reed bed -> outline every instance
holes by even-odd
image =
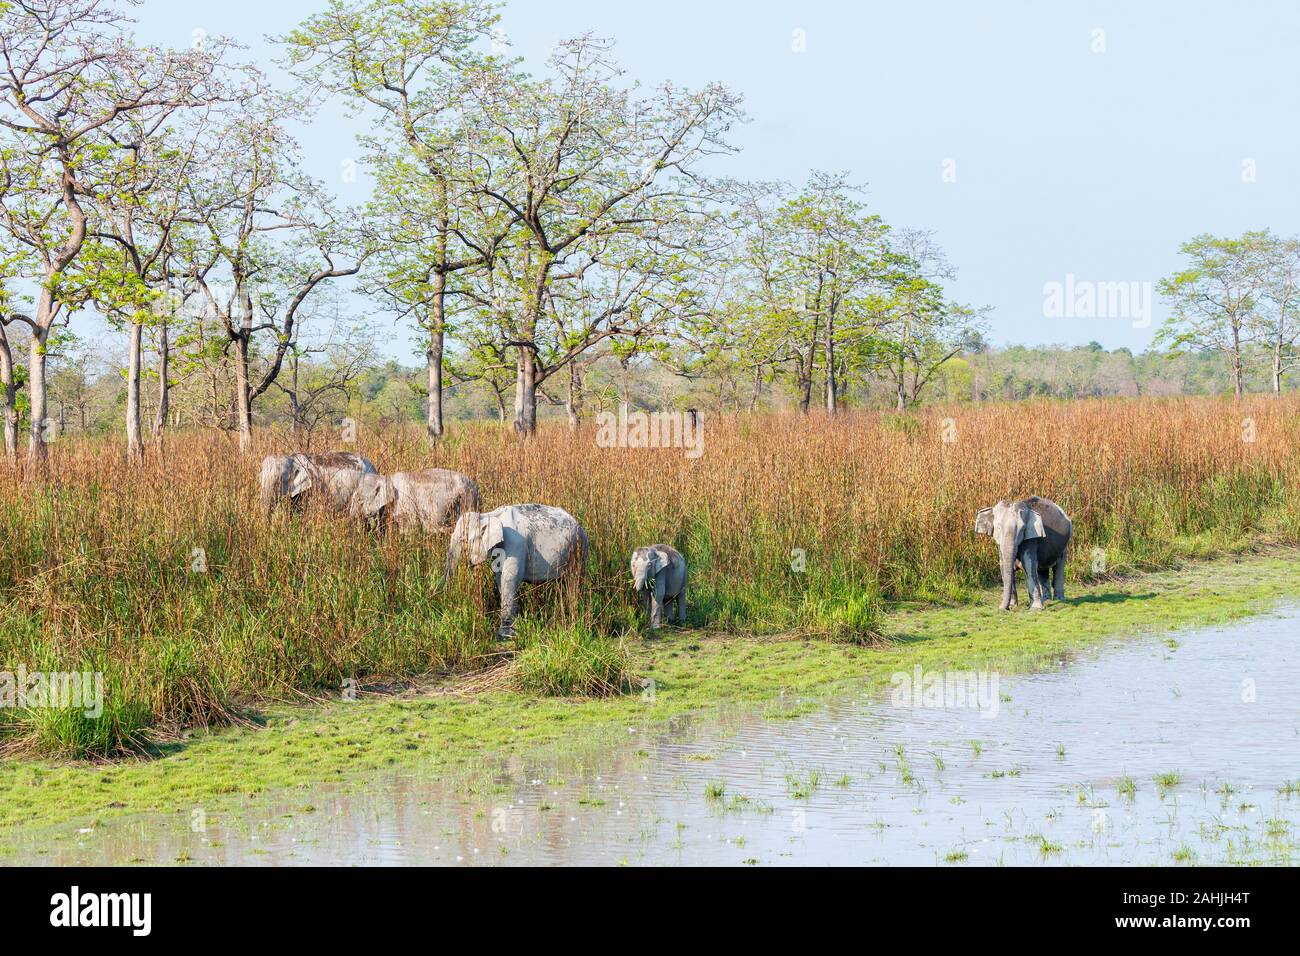
[[[681,449],[598,448],[594,429],[547,425],[526,445],[495,424],[464,425],[431,450],[418,427],[360,430],[355,447],[385,472],[435,466],[459,469],[479,480],[486,508],[531,500],[565,507],[587,528],[593,550],[582,589],[547,586],[525,591],[518,664],[511,686],[535,693],[611,693],[628,684],[628,646],[642,635],[626,562],[633,547],[662,540],[679,548],[691,564],[691,625],[758,634],[793,632],[838,640],[871,640],[881,611],[898,601],[968,601],[997,577],[994,545],[972,533],[974,512],[1000,498],[1038,493],[1059,501],[1076,522],[1069,577],[1075,579],[1300,539],[1299,398],[1232,400],[1212,398],[1105,400],[928,409],[903,415],[856,412],[831,420],[780,415],[705,418],[703,456],[688,459]],[[0,711],[0,736],[36,742],[43,752],[87,757],[135,749],[148,734],[229,720],[259,698],[334,691],[371,678],[478,672],[501,661],[494,642],[490,574],[443,575],[446,537],[375,532],[315,513],[263,521],[255,505],[260,456],[293,448],[289,436],[264,429],[254,454],[240,457],[231,436],[206,430],[170,435],[142,467],[131,468],[115,439],[63,437],[52,448],[49,475],[39,479],[0,464],[0,669],[101,670],[106,686],[105,718],[93,721],[58,711]],[[347,446],[318,435],[315,449]]]

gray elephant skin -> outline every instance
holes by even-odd
[[[361,477],[349,504],[349,515],[354,518],[382,521],[392,519],[401,531],[422,530],[441,533],[450,533],[461,514],[480,511],[481,501],[477,483],[466,475],[449,469],[433,468],[414,472],[398,472],[391,475],[366,474]]]
[[[451,534],[447,563],[449,574],[466,558],[472,567],[491,560],[501,607],[498,640],[508,639],[513,633],[513,624],[517,609],[518,588],[521,583],[539,583],[584,574],[589,541],[586,532],[572,515],[558,507],[530,503],[506,506],[487,513],[468,512],[460,516]]]
[[[687,566],[683,556],[676,549],[662,543],[639,548],[633,552],[630,564],[634,585],[642,604],[647,608],[651,629],[659,629],[663,623],[663,611],[665,603],[672,603],[674,613],[670,613],[670,624],[674,616],[678,624],[684,623],[686,614]]]
[[[1043,610],[1050,574],[1055,600],[1064,600],[1064,567],[1072,534],[1072,522],[1060,506],[1048,499],[1033,496],[1016,501],[1003,500],[976,513],[975,532],[993,537],[998,544],[1003,588],[1001,609],[1006,610],[1017,603],[1015,572],[1017,563],[1024,568],[1032,609]]]
[[[301,453],[288,456],[268,456],[263,460],[260,476],[260,502],[263,513],[269,516],[279,502],[287,501],[292,507],[298,507],[309,501],[319,502],[331,513],[345,514],[362,475],[376,473],[375,465],[359,454],[333,451],[317,453]]]

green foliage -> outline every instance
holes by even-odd
[[[521,691],[542,696],[607,696],[624,692],[631,682],[629,652],[622,640],[603,636],[585,622],[563,625],[541,626],[521,621],[518,637],[521,648],[510,666],[513,684]]]

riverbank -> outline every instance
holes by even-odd
[[[602,700],[539,699],[494,688],[482,678],[416,688],[397,694],[360,692],[354,701],[339,700],[273,707],[259,717],[260,726],[197,733],[160,747],[158,757],[96,764],[9,760],[0,766],[0,832],[80,824],[143,811],[219,813],[261,792],[318,782],[363,788],[368,774],[397,767],[438,778],[485,760],[555,744],[581,731],[624,733],[683,714],[779,697],[813,697],[851,679],[882,687],[899,670],[996,668],[1004,674],[1030,669],[1067,651],[1139,632],[1220,623],[1264,609],[1300,592],[1300,552],[1286,552],[1203,563],[1071,590],[1071,599],[1044,612],[999,612],[991,591],[978,606],[896,608],[883,622],[887,643],[874,647],[681,630],[631,647],[634,672],[645,684],[640,693]]]

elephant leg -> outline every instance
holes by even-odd
[[[675,604],[677,613],[677,623],[684,626],[686,619],[686,589],[684,585],[676,598]]]
[[[651,596],[651,629],[657,629],[662,628],[663,620],[664,590],[664,584],[661,577],[656,579]]]
[[[1043,609],[1043,588],[1040,576],[1037,549],[1032,543],[1023,552],[1021,560],[1025,570],[1031,609],[1038,610]]]
[[[1064,584],[1065,568],[1065,555],[1063,552],[1053,567],[1053,589],[1055,600],[1060,601],[1065,601],[1065,588]]]
[[[501,606],[500,615],[500,626],[497,633],[497,641],[506,641],[514,636],[514,621],[517,609],[517,597],[519,578],[519,563],[512,559],[506,559],[496,574],[498,592]]]

